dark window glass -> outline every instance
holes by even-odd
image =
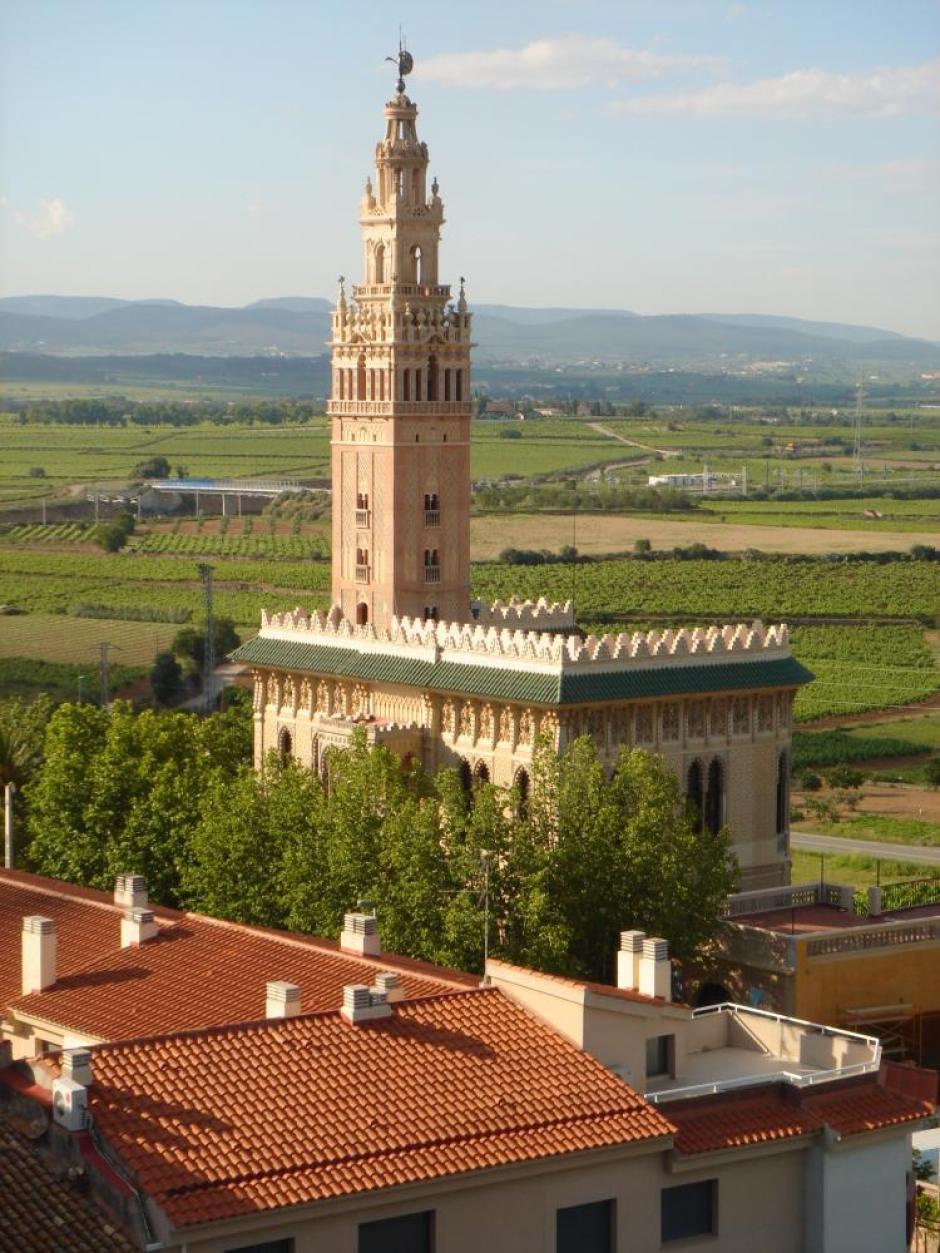
[[[614,1202],[608,1200],[560,1209],[556,1212],[556,1253],[611,1253],[613,1246],[613,1224]]]
[[[703,1235],[714,1234],[716,1229],[716,1180],[707,1180],[702,1182],[663,1189],[661,1195],[661,1238],[663,1243]]]
[[[646,1040],[646,1071],[647,1079],[659,1076],[670,1076],[672,1072],[672,1052],[674,1040],[674,1035],[662,1035]]]
[[[433,1253],[433,1211],[426,1211],[394,1218],[359,1224],[358,1253]]]
[[[234,1247],[225,1251],[227,1253],[294,1253],[294,1240],[289,1238]]]

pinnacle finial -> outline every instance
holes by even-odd
[[[465,286],[466,280],[464,276],[460,276],[459,283],[460,281],[459,296],[457,307],[458,312],[464,313],[467,308],[467,304],[465,292]]]
[[[340,309],[345,309],[346,305],[345,282],[345,276],[341,275],[338,278],[339,290],[337,304]]]

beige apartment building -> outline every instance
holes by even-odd
[[[591,984],[490,961],[485,981],[383,952],[374,916],[351,912],[337,942],[148,909],[140,876],[120,876],[114,897],[12,871],[0,871],[0,983],[6,1003],[0,1055],[0,1132],[34,1168],[55,1212],[68,1202],[69,1179],[82,1178],[84,1197],[99,1206],[110,1245],[196,1253],[461,1253],[484,1245],[497,1253],[650,1253],[662,1249],[830,1253],[905,1249],[911,1132],[932,1121],[937,1075],[883,1065],[879,1043],[870,1037],[729,1003],[697,1011],[669,999],[670,961],[664,940],[624,931],[616,957],[617,986]],[[33,1229],[28,1212],[0,1215],[0,1231]]]
[[[385,127],[361,204],[365,281],[347,297],[343,280],[332,322],[332,455],[333,527],[332,607],[326,615],[299,610],[264,613],[260,633],[234,655],[254,673],[255,763],[273,750],[323,771],[330,750],[346,746],[355,728],[433,772],[449,766],[459,769],[469,789],[476,778],[518,788],[523,805],[531,785],[532,754],[540,736],[560,751],[576,736],[591,735],[602,759],[612,766],[624,745],[659,751],[674,768],[705,826],[731,826],[743,887],[770,886],[788,881],[788,778],[793,696],[811,676],[790,654],[786,627],[753,624],[581,638],[571,603],[472,602],[469,577],[471,319],[462,280],[456,303],[438,271],[443,207],[436,180],[428,184],[429,150],[417,135],[417,108],[402,89],[385,105]]]

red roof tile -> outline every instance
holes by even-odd
[[[14,1128],[10,1119],[0,1110],[0,1249],[28,1253],[127,1253],[134,1248],[110,1219],[96,1208],[74,1185],[53,1176],[40,1155]]]
[[[699,1099],[660,1103],[659,1108],[678,1128],[674,1147],[681,1154],[695,1154],[781,1140],[818,1133],[826,1124],[839,1135],[850,1135],[918,1120],[932,1113],[931,1103],[913,1099],[881,1086],[873,1076],[831,1083],[818,1090],[799,1090],[785,1084],[776,1084],[755,1092],[725,1093]]]
[[[344,984],[371,983],[383,969],[400,973],[407,998],[431,995],[477,984],[475,977],[394,955],[366,959],[341,952],[337,943],[293,933],[254,928],[189,914],[140,947],[112,951],[59,980],[52,988],[13,1000],[13,1008],[75,1031],[109,1040],[148,1036],[261,1019],[265,1014],[265,982],[282,979],[300,985],[303,1011],[339,1008]]]
[[[111,894],[17,871],[0,868],[0,1015],[21,992],[20,941],[23,916],[40,914],[55,920],[57,935],[57,974],[70,974],[97,958],[102,952],[119,948],[121,908],[114,905]],[[158,917],[180,917],[177,912],[157,908]]]
[[[90,1106],[100,1133],[177,1226],[561,1154],[669,1136],[673,1125],[624,1083],[494,989],[477,989],[396,1004],[390,1017],[352,1025],[334,1012],[95,1048]]]

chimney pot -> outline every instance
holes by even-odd
[[[62,1076],[86,1087],[91,1084],[93,1076],[92,1071],[92,1056],[90,1050],[78,1048],[64,1050],[61,1056]]]
[[[639,991],[645,995],[671,1000],[671,964],[669,960],[667,941],[661,938],[654,937],[643,940],[642,954],[639,961]]]
[[[339,1013],[352,1025],[363,1021],[391,1017],[391,1008],[384,991],[376,987],[372,989],[363,984],[344,986],[343,1004]]]
[[[381,956],[381,946],[376,917],[372,914],[357,912],[350,912],[344,915],[344,928],[340,938],[340,947],[345,951],[364,956]]]
[[[372,991],[384,994],[386,1001],[391,1004],[403,1000],[405,996],[405,989],[398,974],[391,972],[382,972],[377,975],[375,985]]]
[[[638,930],[627,930],[620,933],[620,947],[617,953],[617,988],[629,990],[636,990],[639,986],[639,962],[646,936],[645,932]]]
[[[301,1013],[301,991],[298,985],[283,981],[268,981],[266,985],[266,1004],[265,1017],[270,1018],[289,1018]]]
[[[26,916],[23,920],[21,945],[22,957],[21,973],[22,983],[22,993],[26,995],[49,987],[56,982],[57,941],[55,924],[52,919],[42,916]]]
[[[145,908],[148,903],[148,891],[146,881],[142,875],[130,873],[117,875],[114,893],[114,904],[128,908]]]
[[[158,927],[152,910],[139,907],[135,907],[126,910],[121,919],[121,947],[135,947],[156,938],[158,934]]]

